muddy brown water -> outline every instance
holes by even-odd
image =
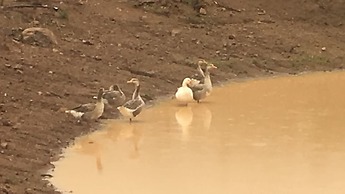
[[[55,167],[51,181],[61,192],[77,194],[194,194],[226,194],[230,193],[253,194],[285,194],[305,194],[344,193],[345,187],[345,72],[334,72],[332,73],[316,73],[299,76],[292,76],[246,81],[215,88],[211,96],[204,102],[199,104],[193,103],[186,107],[177,107],[175,101],[162,102],[153,108],[145,109],[139,117],[131,124],[126,120],[111,120],[104,123],[104,128],[89,135],[77,138],[75,144],[65,150],[63,158],[54,163]]]

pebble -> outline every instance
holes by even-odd
[[[3,126],[12,126],[12,123],[8,120],[3,120],[2,123]]]
[[[181,30],[179,29],[173,29],[171,32],[171,36],[175,36],[181,32]]]
[[[321,49],[322,51],[326,51],[326,47],[322,47]]]
[[[8,143],[6,142],[4,142],[0,144],[1,148],[6,149],[8,148]]]
[[[230,39],[235,39],[237,37],[233,34],[231,34],[227,37]]]
[[[200,8],[199,11],[200,14],[205,15],[207,14],[207,12],[205,8]]]

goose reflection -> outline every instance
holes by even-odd
[[[129,140],[133,144],[133,148],[130,154],[130,158],[134,159],[139,157],[139,144],[142,136],[142,132],[140,127],[141,123],[133,122],[131,124],[127,122],[125,122],[118,120],[109,120],[105,126],[106,136],[108,138],[114,143],[122,141],[126,141]]]
[[[188,140],[189,136],[189,128],[193,120],[193,112],[191,107],[189,106],[185,106],[187,107],[180,107],[175,113],[175,118],[177,122],[180,126],[182,131],[182,139],[187,140]]]
[[[75,146],[76,152],[86,155],[90,155],[95,157],[97,171],[101,174],[103,170],[103,166],[101,156],[101,152],[102,148],[101,144],[89,136],[84,136],[80,138],[79,138],[76,145]]]
[[[192,110],[194,114],[194,121],[202,126],[200,128],[201,128],[207,131],[210,129],[212,118],[212,113],[206,104],[205,104],[200,103],[195,106],[193,106]],[[198,126],[199,129],[199,126],[200,125],[195,125]]]

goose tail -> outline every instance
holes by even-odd
[[[76,110],[66,110],[65,113],[69,113],[70,114],[76,118],[81,118],[84,113],[75,111]]]

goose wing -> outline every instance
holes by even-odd
[[[204,84],[196,84],[198,85],[189,86],[193,92],[200,91],[204,89],[205,89],[205,88]]]
[[[95,109],[96,105],[93,103],[88,103],[86,104],[82,104],[72,109],[73,110],[79,112],[89,112]]]
[[[123,106],[126,108],[133,110],[134,110],[144,105],[144,102],[141,100],[143,99],[137,98],[130,100],[126,102]]]

